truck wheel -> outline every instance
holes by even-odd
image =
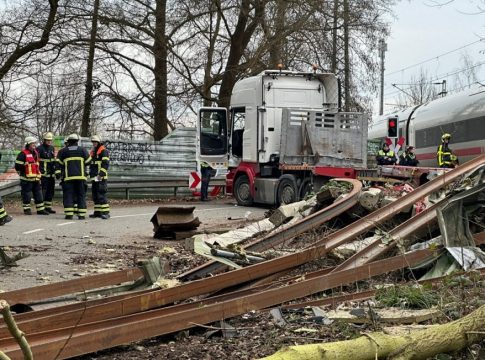
[[[298,200],[298,192],[295,178],[291,175],[283,175],[279,181],[277,195],[277,200],[280,205],[289,204],[294,202]]]
[[[313,192],[313,185],[310,178],[305,178],[307,179],[304,179],[299,188],[299,199],[302,200],[309,194]]]
[[[234,187],[234,195],[237,201],[238,205],[245,206],[251,206],[253,203],[253,198],[251,195],[249,179],[246,175],[241,175],[236,179]]]

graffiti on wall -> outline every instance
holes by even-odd
[[[106,140],[104,144],[109,152],[110,161],[113,163],[136,164],[143,164],[147,161],[150,161],[150,157],[154,155],[155,151],[153,150],[154,144],[149,142],[145,143],[131,143],[116,141],[110,141]]]

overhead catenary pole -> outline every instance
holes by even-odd
[[[351,91],[350,90],[351,83],[350,78],[350,69],[351,63],[350,65],[349,42],[349,23],[350,19],[349,8],[349,0],[343,0],[344,14],[343,13],[344,19],[344,79],[344,109],[346,112],[350,111],[350,107],[351,103],[350,98]]]
[[[381,62],[380,71],[380,96],[379,111],[379,115],[383,115],[384,95],[384,81],[385,59],[385,51],[387,51],[387,46],[386,42],[382,39],[380,39],[379,42],[379,54]]]

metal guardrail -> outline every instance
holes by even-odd
[[[109,179],[108,182],[109,189],[124,190],[126,199],[130,199],[130,189],[140,189],[147,188],[145,189],[162,188],[173,188],[173,194],[176,198],[179,188],[188,188],[188,178],[179,178],[153,178],[149,179],[127,178],[119,178]],[[12,180],[7,183],[0,186],[0,196],[5,196],[20,192],[20,180]],[[225,179],[213,179],[209,182],[211,186],[220,186],[225,187]],[[63,191],[60,185],[56,184],[56,190]],[[88,180],[88,186],[92,185]]]

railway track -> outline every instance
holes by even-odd
[[[352,240],[382,223],[425,196],[447,185],[485,163],[485,156],[481,156],[431,181],[403,197],[397,202],[391,203],[329,236],[320,239],[311,247],[296,253],[211,277],[188,282],[172,288],[152,291],[145,291],[50,309],[43,313],[21,314],[16,317],[20,328],[29,328],[27,338],[32,347],[35,357],[44,359],[67,358],[139,340],[193,327],[195,323],[205,324],[221,319],[239,315],[251,310],[262,309],[306,296],[347,283],[357,281],[412,265],[436,255],[433,250],[423,250],[378,261],[370,262],[381,254],[375,245],[364,253],[341,265],[331,272],[325,271],[321,274],[296,283],[269,290],[265,286],[219,297],[210,298],[212,292],[260,279],[298,266],[321,257],[338,246]],[[434,220],[432,209],[412,218],[393,231],[393,237],[405,237]],[[7,334],[4,323],[0,322],[0,349],[13,359],[20,359],[22,355],[18,345]],[[292,234],[299,234],[321,224],[322,219],[340,212],[342,204],[338,204],[324,216],[315,215],[307,225],[303,219]],[[269,238],[266,244],[288,238],[291,233]],[[194,302],[193,298],[204,295],[210,297]],[[347,197],[349,206],[355,200],[353,195]],[[6,293],[1,295],[13,299],[12,294]],[[37,329],[48,330],[40,333]]]

